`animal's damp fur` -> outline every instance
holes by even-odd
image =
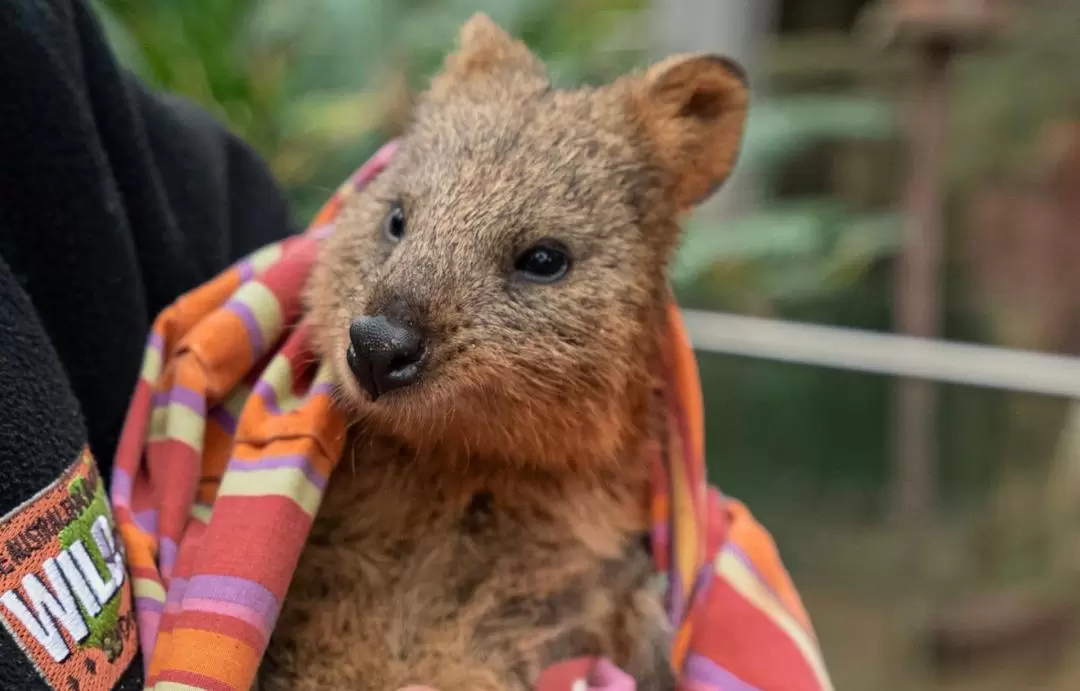
[[[746,85],[730,64],[710,56],[679,57],[600,88],[552,90],[537,58],[480,15],[463,28],[461,45],[418,102],[394,160],[342,213],[314,271],[309,288],[309,311],[322,357],[330,361],[354,423],[347,451],[331,481],[259,675],[262,689],[343,688],[388,691],[410,684],[427,684],[443,691],[528,690],[544,665],[581,654],[606,654],[639,679],[639,689],[673,688],[667,652],[669,632],[647,552],[649,454],[663,441],[666,409],[656,370],[669,294],[664,272],[678,238],[677,217],[725,178],[737,152],[746,104]],[[431,339],[422,380],[372,402],[351,377],[345,357],[351,320],[393,307],[409,309]],[[514,272],[515,257],[545,238],[566,245],[573,261],[567,277],[551,285],[528,282]],[[399,244],[388,242],[381,227],[392,202],[401,204],[407,223]]]

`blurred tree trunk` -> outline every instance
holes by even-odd
[[[682,52],[708,51],[723,54],[738,61],[748,73],[751,84],[751,106],[760,99],[766,86],[763,82],[762,57],[777,16],[777,0],[651,0],[656,32],[654,39],[655,51],[660,55]],[[702,205],[700,212],[721,219],[746,214],[755,208],[759,200],[759,186],[750,172],[737,165],[730,179],[712,198]]]

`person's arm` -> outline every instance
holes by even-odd
[[[118,67],[89,8],[80,0],[0,0],[0,218],[0,473],[0,688],[65,688],[85,688],[125,665],[133,646],[118,647],[131,624],[116,599],[131,595],[131,579],[109,571],[109,540],[92,526],[107,505],[87,492],[95,477],[77,477],[81,450],[88,445],[106,482],[152,318],[174,299],[253,250],[296,231],[287,203],[264,163],[247,146],[201,110],[180,99],[155,94]],[[119,688],[141,688],[141,663],[135,659]],[[83,549],[98,569],[95,577],[78,558]]]

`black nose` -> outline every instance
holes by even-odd
[[[426,350],[423,334],[416,327],[404,326],[381,315],[360,317],[351,323],[349,331],[351,344],[347,352],[347,360],[358,382],[370,395],[373,401],[389,391],[411,385],[419,379]]]

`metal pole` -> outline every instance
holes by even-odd
[[[933,340],[895,334],[686,309],[682,315],[694,349],[699,352],[721,354],[896,377],[1069,398],[1080,401],[1080,358],[991,346]]]

